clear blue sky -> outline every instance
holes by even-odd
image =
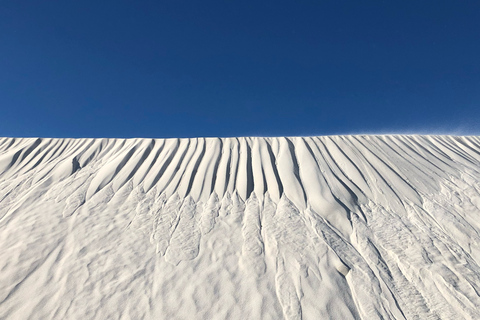
[[[166,1],[28,1],[0,2],[0,136],[85,137],[160,137],[317,135],[361,133],[437,133],[480,134],[480,1],[209,1],[170,0]]]

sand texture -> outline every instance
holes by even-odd
[[[480,137],[384,135],[269,138],[123,139],[68,139],[0,138],[0,319],[351,319],[480,319]]]

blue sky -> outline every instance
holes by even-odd
[[[0,2],[0,136],[83,137],[159,137],[320,135],[362,133],[425,133],[480,134],[480,1],[294,1],[68,1],[24,1]]]

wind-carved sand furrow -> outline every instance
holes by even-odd
[[[132,141],[127,140],[107,139],[99,139],[94,151],[96,158],[100,160],[104,158],[108,159],[109,158],[115,158],[125,145],[125,144],[130,145]]]
[[[88,139],[77,140],[79,139],[65,139],[65,147],[64,151],[58,149],[52,157],[52,161],[53,160],[57,157],[61,156],[68,157],[79,157],[81,149],[85,147],[83,146],[88,143]]]
[[[198,166],[197,171],[194,177],[196,179],[191,182],[190,193],[195,201],[207,202],[214,190],[216,175],[220,159],[220,151],[222,147],[222,143],[220,139],[214,139],[213,141],[210,139],[205,141],[204,152],[201,161]],[[195,186],[195,188],[191,187]]]
[[[205,140],[198,138],[194,138],[192,142],[192,147],[189,147],[189,149],[185,156],[184,160],[181,166],[176,173],[170,184],[170,188],[174,189],[178,193],[181,198],[185,198],[188,194],[199,164],[203,157],[204,153],[205,145]]]
[[[254,190],[255,186],[255,179],[253,174],[252,153],[251,149],[252,139],[248,138],[245,138],[246,142],[245,144],[246,146],[246,175],[247,179],[246,184],[246,195],[245,199],[249,199],[251,195]]]
[[[284,195],[295,204],[295,206],[301,210],[306,207],[306,198],[298,173],[298,165],[294,153],[293,146],[290,141],[283,137],[279,142],[279,151],[277,161],[278,172],[283,185],[289,187],[284,189]]]
[[[39,184],[46,185],[50,185],[51,183],[55,183],[60,182],[69,177],[82,168],[75,157],[71,157],[69,158],[65,158],[57,159],[57,161],[51,163],[45,164],[41,170],[35,170],[35,177],[32,182],[35,185]]]
[[[236,177],[235,178],[235,188],[237,192],[244,202],[247,200],[249,196],[251,191],[253,191],[253,176],[251,170],[251,153],[249,145],[248,147],[248,142],[246,138],[239,138],[239,157]]]
[[[299,138],[296,142],[295,154],[298,159],[299,171],[299,176],[302,182],[303,189],[306,196],[307,202],[312,209],[320,214],[324,217],[346,236],[351,233],[351,225],[349,219],[350,210],[337,198],[333,195],[331,186],[327,182],[325,178],[326,174],[320,171],[318,165],[318,161],[312,151],[303,139]]]
[[[449,150],[463,159],[474,165],[478,165],[478,160],[473,156],[466,150],[464,149],[465,145],[463,143],[463,139],[459,137],[449,137],[445,139],[441,139],[437,137],[437,142],[445,146]]]
[[[279,181],[276,176],[273,170],[270,156],[267,149],[268,142],[262,139],[255,139],[252,151],[252,170],[255,177],[256,175],[258,182],[255,184],[254,191],[263,199],[264,194],[268,192],[278,201],[281,195],[280,190],[280,186]]]
[[[161,150],[159,150],[158,160],[153,164],[149,170],[150,174],[145,176],[143,183],[145,190],[150,190],[153,186],[157,185],[157,182],[163,177],[165,172],[167,168],[172,162],[174,158],[182,153],[177,153],[178,148],[179,150],[180,143],[179,139],[170,139],[165,141],[164,146]],[[164,190],[166,184],[159,183],[159,187],[160,191]]]
[[[4,152],[5,150],[12,149],[15,144],[16,143],[17,143],[19,139],[13,138],[1,138],[0,141],[0,152]]]
[[[87,199],[89,199],[108,184],[117,177],[117,174],[123,169],[126,164],[135,153],[137,148],[136,145],[129,150],[125,152],[118,154],[116,158],[109,162],[103,165],[103,166],[96,174],[90,185],[86,195]]]
[[[226,139],[222,140],[222,144],[218,162],[218,166],[216,170],[216,174],[214,175],[215,183],[213,187],[213,191],[221,198],[226,195],[227,188],[229,183],[230,176],[231,148],[230,150],[231,139]]]
[[[458,143],[459,142],[460,143],[467,148],[472,157],[472,158],[477,159],[480,155],[480,145],[471,137],[459,137]],[[472,154],[473,152],[473,156]]]
[[[199,142],[198,139],[189,139],[185,145],[185,150],[178,161],[174,160],[172,162],[173,165],[168,167],[165,173],[165,176],[170,176],[166,185],[165,190],[167,196],[177,192],[181,198],[186,197],[186,189],[188,186],[188,180],[185,182],[184,174],[189,175],[193,174],[190,172],[185,172],[186,168],[190,165],[195,165],[191,160],[195,155],[197,153],[202,151],[198,147]],[[160,185],[164,185],[166,184],[161,182],[162,178],[159,182]],[[181,189],[183,180],[183,190]]]
[[[59,158],[61,159],[62,157],[61,155],[65,156],[69,153],[65,151],[68,146],[68,142],[69,141],[61,139],[63,140],[59,140],[56,144],[54,141],[48,141],[49,146],[50,144],[50,149],[45,149],[44,155],[42,155],[42,160],[37,163],[46,163],[55,162],[55,160]],[[36,157],[39,158],[39,156]]]
[[[228,183],[225,192],[229,192],[232,196],[236,191],[238,171],[239,169],[240,145],[239,138],[231,138],[230,141],[230,154],[228,170]]]
[[[443,151],[447,154],[452,161],[454,163],[458,162],[463,163],[464,166],[470,169],[478,170],[479,162],[469,156],[468,154],[464,153],[462,149],[458,147],[459,143],[452,145],[451,140],[450,142],[446,139],[441,139],[438,137],[434,137],[434,140],[437,145],[441,146]]]
[[[270,187],[270,195],[275,198],[274,199],[278,201],[283,194],[284,192],[284,188],[282,182],[278,173],[276,156],[273,151],[272,147],[269,141],[266,141],[265,145],[270,161],[270,163],[264,167],[269,168],[271,168],[271,172],[272,170],[274,175],[277,183],[272,187]],[[277,191],[277,187],[278,189],[278,193],[274,193],[273,190]],[[268,186],[267,189],[268,191]]]
[[[447,165],[448,165],[450,161],[455,161],[453,160],[455,159],[450,156],[455,156],[455,153],[450,151],[449,149],[445,147],[445,145],[441,143],[437,140],[438,136],[432,136],[428,139],[423,138],[425,137],[417,137],[418,140],[422,140],[424,141],[423,145],[428,144],[431,148],[429,149],[438,154],[437,158],[439,159]],[[447,138],[442,138],[445,139]]]
[[[454,150],[452,150],[446,141],[442,141],[438,139],[438,136],[432,136],[428,141],[431,147],[430,150],[438,154],[437,158],[443,162],[449,167],[449,162],[455,162],[455,160],[461,159],[461,161],[464,162],[464,165],[469,165],[468,161],[462,161],[463,160],[468,160],[464,158]],[[441,139],[443,140],[449,139],[445,137]],[[422,140],[426,141],[425,139]]]
[[[415,145],[420,152],[419,153],[423,158],[427,159],[427,161],[439,169],[441,173],[441,177],[445,177],[445,173],[451,176],[451,175],[455,176],[457,173],[454,166],[449,165],[452,164],[451,159],[447,159],[446,155],[440,150],[428,139],[422,139],[418,137],[415,137],[410,140],[409,139],[409,143]],[[425,147],[430,145],[430,148]]]
[[[119,189],[136,174],[139,169],[143,164],[150,154],[152,150],[155,146],[155,141],[146,140],[141,144],[137,144],[135,147],[136,149],[134,153],[125,161],[120,169],[116,174],[113,180],[113,187],[116,192]]]
[[[52,143],[49,144],[53,146],[51,148],[46,150],[43,156],[41,161],[38,161],[37,165],[42,163],[47,167],[53,168],[57,166],[59,161],[65,161],[66,159],[70,159],[70,163],[74,157],[69,154],[68,149],[70,144],[68,140],[62,140],[58,144]]]
[[[201,145],[198,149],[197,155],[193,157],[194,161],[191,161],[190,165],[185,169],[186,177],[184,180],[185,182],[188,181],[188,184],[183,184],[187,186],[186,188],[185,195],[190,195],[193,193],[194,200],[198,200],[199,195],[202,193],[203,183],[199,183],[195,184],[196,188],[192,189],[194,186],[194,181],[196,176],[200,176],[201,181],[203,182],[205,178],[205,173],[204,168],[199,172],[200,165],[204,159],[206,151],[206,143],[205,139],[199,139]],[[188,176],[188,180],[186,179]],[[182,190],[181,188],[178,189]]]
[[[25,173],[29,171],[38,169],[38,164],[42,162],[47,153],[60,142],[57,140],[41,139],[37,139],[39,143],[35,142],[25,153],[23,158],[20,160],[18,168],[17,166],[16,174],[21,174]]]
[[[314,158],[320,172],[322,173],[329,190],[336,201],[346,210],[346,211],[350,220],[350,215],[348,211],[358,211],[358,204],[366,201],[365,196],[355,183],[346,176],[340,166],[331,156],[324,144],[322,144],[323,152],[321,150],[311,139],[305,141],[305,144],[312,157]]]
[[[367,147],[358,141],[356,137],[353,137],[350,141],[352,147],[356,149],[361,158],[367,167],[371,178],[375,183],[377,196],[375,197],[375,201],[382,201],[382,199],[389,199],[388,205],[392,207],[396,212],[404,212],[403,200],[398,191],[404,191],[408,194],[413,192],[405,184],[403,180],[398,178],[396,173],[385,165],[376,157],[373,154]],[[392,185],[393,182],[398,183],[402,186],[401,190],[397,190],[396,186]],[[415,196],[410,195],[411,199]],[[384,201],[382,204],[387,205]],[[390,181],[391,178],[394,181]],[[412,201],[414,200],[408,199]]]
[[[420,193],[437,190],[439,185],[435,183],[435,179],[431,176],[431,172],[426,172],[424,165],[419,163],[423,159],[416,158],[404,149],[403,144],[398,142],[398,139],[394,139],[391,137],[385,137],[385,139],[380,139],[381,144],[378,145],[379,150],[385,149],[387,150],[391,150],[386,157],[388,159],[392,159],[398,169],[402,171],[404,175],[408,178],[408,182]]]
[[[404,154],[412,158],[412,159],[424,173],[424,174],[429,176],[435,181],[446,178],[448,173],[452,169],[446,168],[440,164],[437,164],[437,162],[430,154],[430,157],[423,152],[422,153],[423,149],[419,147],[416,143],[403,137],[398,137],[400,138],[395,139],[396,145],[400,147]],[[435,188],[438,189],[438,181]]]
[[[260,145],[260,139],[255,138],[252,139],[251,158],[251,167],[252,177],[256,177],[255,179],[252,193],[254,193],[259,196],[259,201],[263,200],[263,196],[267,190],[267,178],[265,174],[264,169],[262,165],[262,155]]]
[[[374,152],[375,148],[375,143],[371,143],[373,138],[370,137],[368,144],[357,137],[353,136],[351,140],[350,140],[352,144],[358,151],[363,150],[362,157],[369,166],[371,170],[377,178],[379,178],[386,184],[382,184],[385,186],[395,194],[401,203],[401,199],[398,195],[397,187],[401,187],[403,192],[404,190],[407,196],[414,198],[418,196],[412,189],[408,182],[401,176],[400,172],[384,161],[380,156],[383,152],[381,149],[379,154]]]
[[[145,189],[149,190],[155,186],[157,187],[159,193],[163,193],[168,188],[171,181],[173,180],[176,173],[178,171],[189,148],[190,142],[189,140],[171,139],[166,142],[170,144],[165,147],[159,157],[159,159],[151,170],[152,174],[147,176],[143,184]],[[167,196],[170,196],[174,191]]]
[[[133,184],[135,187],[139,185],[144,182],[146,178],[154,167],[155,167],[160,156],[166,144],[165,140],[156,140],[158,141],[153,140],[150,147],[151,149],[148,155],[144,160],[137,170],[132,180]],[[145,191],[147,192],[151,189],[146,187],[144,183],[144,185]]]
[[[217,143],[214,145],[216,146],[214,155],[216,159],[215,164],[213,168],[213,171],[211,185],[210,193],[214,193],[216,184],[218,177],[217,175],[221,161],[221,160],[223,153],[223,148],[224,144],[223,140],[219,138]]]
[[[21,174],[28,171],[33,170],[37,170],[39,163],[48,164],[48,159],[46,159],[49,153],[53,152],[57,147],[57,145],[62,144],[62,141],[58,140],[42,139],[42,141],[35,149],[35,150],[30,153],[28,157],[23,160],[24,164],[25,165],[17,170],[17,174]]]
[[[458,147],[462,149],[465,153],[469,155],[469,157],[478,163],[479,162],[478,158],[480,157],[480,152],[473,147],[475,145],[474,142],[464,138],[465,137],[461,137],[457,140],[458,144]],[[479,173],[480,169],[477,168],[479,167],[477,164],[475,171]]]
[[[375,144],[371,143],[369,149],[362,141],[357,138],[354,139],[361,145],[363,145],[368,152],[364,153],[368,155],[369,162],[373,164],[381,174],[387,181],[388,185],[393,187],[391,190],[397,194],[401,194],[407,200],[421,206],[420,196],[418,193],[405,176],[400,167],[395,166],[392,155],[385,154],[383,150],[379,148],[377,148]]]
[[[19,150],[23,148],[27,147],[37,139],[39,138],[11,138],[15,141],[14,142],[11,146],[11,149],[14,150]],[[10,138],[6,138],[7,140]]]
[[[18,147],[11,151],[3,153],[0,157],[0,173],[2,173],[4,179],[11,177],[16,174],[17,168],[15,167],[21,166],[25,166],[29,162],[24,163],[24,161],[30,154],[37,147],[41,144],[42,140],[40,139],[33,140],[26,146],[22,147]]]
[[[265,268],[264,245],[261,233],[260,210],[260,205],[254,192],[245,204],[245,212],[242,230],[243,237],[242,256],[242,263],[244,264],[244,268],[248,271],[252,271],[257,277],[265,273]]]
[[[353,139],[342,139],[343,146],[338,148],[345,150],[346,156],[350,159],[356,159],[355,164],[356,168],[358,168],[365,180],[370,190],[365,193],[367,197],[376,201],[385,202],[389,198],[389,205],[393,205],[396,210],[403,211],[403,205],[401,200],[392,188],[381,174],[368,160],[364,155],[365,150],[360,147],[354,143]]]
[[[298,160],[296,154],[296,147],[294,143],[292,143],[297,141],[295,140],[301,140],[301,138],[296,137],[294,138],[284,138],[288,146],[289,156],[290,154],[292,165],[291,171],[292,171],[295,177],[295,181],[300,184],[300,186],[303,186],[302,181],[300,177],[300,168],[298,162]],[[304,202],[302,206],[299,206],[299,208],[304,208],[304,205],[307,201],[307,196],[303,187],[302,187],[298,189],[302,190],[301,191],[301,194],[303,194],[303,200]]]
[[[96,159],[101,149],[101,140],[97,139],[91,139],[89,144],[85,143],[84,142],[84,147],[82,151],[78,153],[78,160],[81,167],[84,167],[90,164],[92,160]]]
[[[332,137],[326,137],[323,142],[320,138],[314,139],[312,148],[314,145],[323,157],[330,168],[337,168],[346,177],[367,197],[372,197],[372,189],[367,179],[356,161],[352,161],[351,155],[346,154],[348,148],[339,146],[339,142],[335,141]]]
[[[53,160],[55,157],[63,155],[68,157],[70,156],[74,156],[77,152],[82,146],[82,145],[86,143],[86,140],[81,140],[79,141],[75,139],[65,139],[64,149],[60,149],[56,151],[51,159]]]

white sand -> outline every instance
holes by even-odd
[[[0,319],[421,319],[480,319],[480,138],[444,136],[333,136],[298,138],[160,139],[0,139]]]

